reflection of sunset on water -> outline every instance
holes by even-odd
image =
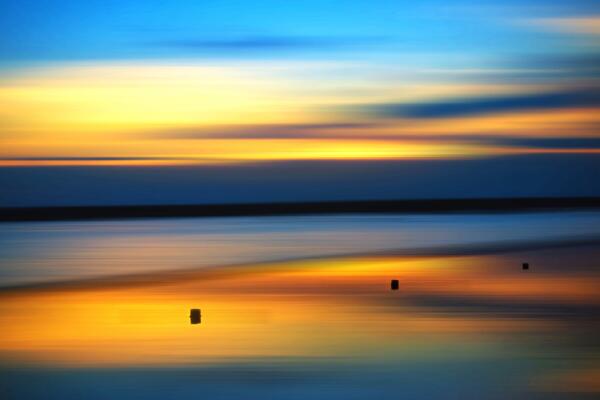
[[[536,359],[543,343],[544,353],[569,354],[570,346],[563,341],[575,332],[590,334],[590,322],[582,310],[600,307],[597,289],[600,279],[596,273],[552,269],[557,261],[570,259],[569,250],[550,250],[531,270],[524,273],[514,261],[522,256],[395,257],[391,256],[342,258],[234,267],[224,274],[215,275],[210,269],[183,277],[113,288],[110,283],[4,293],[0,310],[0,322],[4,328],[0,344],[1,357],[22,365],[38,364],[52,366],[159,366],[214,365],[239,361],[296,358],[296,363],[311,363],[311,359],[339,363],[392,363],[396,360],[423,362],[505,359],[510,356]],[[202,309],[202,324],[189,324],[190,308]],[[400,288],[396,293],[389,290],[389,277],[399,278]],[[586,254],[593,254],[594,249],[582,248]],[[533,374],[538,382],[544,377]]]

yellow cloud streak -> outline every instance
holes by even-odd
[[[210,133],[210,128],[235,125],[252,126],[319,124],[332,120],[327,104],[340,104],[341,99],[330,98],[317,90],[313,92],[299,79],[266,64],[264,68],[237,66],[214,66],[159,64],[128,64],[109,63],[67,65],[30,71],[23,75],[0,81],[0,117],[4,123],[0,142],[0,165],[141,165],[199,163],[223,163],[286,160],[337,159],[386,159],[471,157],[510,153],[516,150],[454,141],[418,140],[418,135],[447,134],[474,135],[503,134],[534,136],[596,135],[588,126],[599,122],[597,109],[564,110],[449,119],[386,121],[384,125],[353,129],[339,128],[306,132],[314,137],[277,139],[184,139],[151,137],[156,133],[200,128]],[[418,97],[426,93],[477,93],[485,88],[480,85],[441,85],[437,88],[431,84],[410,92]],[[344,115],[344,121],[370,122],[357,116]],[[357,104],[365,99],[344,97],[343,102]],[[413,135],[416,140],[400,140],[397,135]]]
[[[393,125],[385,129],[391,134],[413,134],[417,136],[421,134],[452,135],[462,134],[467,135],[498,135],[550,137],[570,137],[574,135],[594,137],[598,136],[597,125],[600,121],[600,109],[596,108],[578,108],[580,109],[538,110],[523,112],[514,112],[495,115],[487,115],[452,118],[442,118],[429,120],[415,119],[405,119],[396,125]]]
[[[85,164],[130,164],[213,163],[255,161],[330,159],[389,159],[473,157],[493,153],[494,149],[481,146],[443,143],[359,140],[311,139],[207,139],[203,140],[169,140],[108,142],[91,144],[73,143],[57,143],[53,149],[44,144],[23,146],[18,143],[13,146],[5,146],[0,152],[1,157],[39,157],[40,160],[21,160],[9,159],[1,161],[0,165],[21,165],[25,164],[46,165]],[[62,160],[44,160],[48,153],[62,157],[76,157],[82,159]],[[130,158],[132,160],[93,160],[109,154],[113,157]],[[136,159],[136,157],[147,157],[156,159]]]
[[[0,88],[1,116],[6,123],[5,132],[34,137],[43,140],[56,138],[77,139],[82,136],[89,138],[105,138],[115,134],[148,128],[172,127],[203,124],[242,123],[287,123],[305,120],[310,116],[303,104],[294,104],[293,99],[286,95],[278,82],[244,76],[239,71],[223,68],[192,66],[174,66],[108,65],[69,67],[45,70],[36,75],[23,77],[1,83]]]

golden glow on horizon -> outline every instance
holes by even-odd
[[[23,165],[153,165],[208,164],[287,160],[356,160],[472,157],[543,152],[595,152],[595,149],[543,149],[511,148],[448,137],[443,139],[445,135],[481,136],[498,134],[533,137],[597,137],[598,109],[535,111],[497,115],[423,120],[417,119],[387,120],[347,114],[339,105],[381,102],[383,97],[333,96],[306,87],[306,83],[292,76],[299,71],[266,65],[263,71],[259,66],[219,66],[103,63],[98,65],[79,64],[33,69],[29,73],[0,81],[0,115],[4,124],[0,142],[0,166]],[[482,91],[496,93],[518,93],[526,89],[516,85],[501,87],[490,84],[429,84],[400,92],[404,101],[413,101],[429,96],[475,96]],[[233,138],[209,134],[237,127]],[[298,126],[297,137],[286,137],[285,126]],[[267,138],[252,138],[252,131],[268,130]],[[336,126],[335,121],[349,121],[348,126]]]
[[[216,158],[188,155],[170,158],[166,157],[131,159],[124,158],[108,159],[67,159],[8,159],[0,160],[0,166],[134,166],[221,165],[253,163],[274,161],[329,160],[402,160],[472,158],[490,156],[537,154],[600,154],[600,149],[550,149],[477,146],[451,144],[429,145],[421,147],[398,143],[388,147],[384,146],[379,147],[373,142],[365,141],[363,146],[356,144],[361,147],[354,152],[350,149],[341,149],[337,146],[329,151],[327,146],[319,148],[323,144],[313,141],[304,141],[308,143],[292,143],[296,148],[278,152],[273,149],[262,149],[258,153],[246,152],[237,154],[225,153],[221,154],[232,158]],[[239,145],[244,145],[243,140]]]
[[[142,157],[159,158],[155,160],[77,160],[1,160],[0,164],[7,165],[29,164],[44,165],[77,164],[96,165],[115,164],[174,164],[189,163],[208,164],[245,161],[308,160],[326,160],[393,159],[473,157],[493,153],[495,149],[482,146],[458,143],[431,142],[337,139],[238,139],[232,140],[220,139],[176,140],[171,141],[157,140],[123,141],[118,144],[109,142],[101,143],[83,148],[76,144],[66,143],[57,146],[53,153],[61,150],[62,157],[102,157],[108,154],[114,157]],[[43,158],[48,150],[46,146],[33,144],[25,148],[17,144],[5,146],[0,152],[0,157],[38,157]]]

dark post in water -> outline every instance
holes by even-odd
[[[199,309],[191,309],[190,312],[190,318],[191,324],[199,324],[201,321],[201,310]]]
[[[529,263],[523,263],[522,265],[522,269],[524,270],[528,270],[529,268]]]
[[[399,281],[395,279],[393,280],[391,280],[391,290],[398,290],[399,288]]]

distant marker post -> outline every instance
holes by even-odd
[[[201,310],[199,309],[191,309],[190,312],[190,320],[191,324],[200,324],[201,320]]]

